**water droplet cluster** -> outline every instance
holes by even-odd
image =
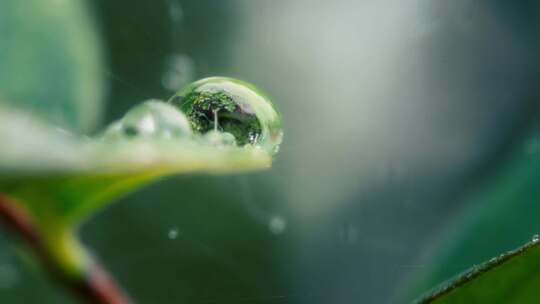
[[[143,137],[172,138],[180,138],[193,137],[218,147],[231,146],[256,146],[264,149],[273,155],[277,152],[282,139],[282,133],[280,117],[270,100],[252,85],[235,79],[222,77],[211,77],[194,82],[170,98],[168,102],[157,100],[149,100],[134,107],[121,119],[111,124],[105,132],[105,138],[139,138]]]

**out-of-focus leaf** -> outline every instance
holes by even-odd
[[[8,103],[12,106],[23,109],[63,127],[78,131],[85,131],[95,125],[101,113],[101,101],[103,92],[101,46],[84,0],[1,0],[0,5],[0,103]]]
[[[538,300],[539,293],[538,286],[540,282],[540,243],[537,238],[515,250],[508,252],[470,269],[445,283],[440,287],[426,294],[416,301],[418,303],[513,303],[532,303]]]
[[[482,263],[497,253],[504,252],[517,247],[525,240],[536,234],[540,231],[540,223],[537,216],[540,212],[540,138],[537,134],[527,141],[523,147],[516,148],[510,162],[491,180],[479,191],[469,196],[463,210],[456,217],[455,221],[447,225],[448,229],[439,238],[437,244],[439,248],[430,255],[428,263],[422,262],[424,271],[407,293],[408,300],[452,277],[473,265]]]

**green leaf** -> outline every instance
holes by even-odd
[[[538,132],[530,137],[524,145],[517,146],[507,163],[499,169],[498,173],[479,190],[469,195],[461,212],[457,214],[454,221],[447,226],[448,228],[436,241],[438,248],[432,253],[428,262],[422,262],[425,266],[408,290],[405,299],[409,300],[424,291],[463,271],[472,265],[481,263],[496,254],[519,246],[521,242],[540,231],[540,222],[536,216],[540,211],[540,186],[540,136]]]
[[[34,227],[40,234],[49,253],[64,272],[76,276],[82,275],[87,269],[89,260],[74,236],[74,231],[82,220],[106,204],[123,195],[162,176],[195,172],[234,172],[267,168],[271,165],[272,157],[267,151],[257,146],[217,146],[196,137],[162,138],[161,137],[117,138],[98,137],[93,139],[76,137],[18,111],[0,108],[0,140],[3,148],[0,157],[0,192],[8,196],[26,216],[30,218]]]
[[[84,0],[70,0],[66,1],[50,0],[1,0],[0,5],[0,103],[8,104],[40,116],[50,122],[75,131],[86,131],[96,126],[102,109],[103,81],[103,73],[101,45],[90,17]]]
[[[510,251],[472,268],[445,283],[440,287],[418,299],[416,303],[509,303],[532,303],[538,300],[538,284],[540,284],[540,276],[538,272],[540,268],[540,241],[536,238],[530,242],[515,250]]]

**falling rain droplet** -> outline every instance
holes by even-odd
[[[177,238],[179,234],[178,228],[176,227],[171,228],[168,232],[168,235],[167,235],[169,239],[173,240]]]
[[[270,232],[276,235],[281,234],[286,230],[287,226],[287,222],[285,218],[281,216],[272,216],[269,221],[268,225]]]

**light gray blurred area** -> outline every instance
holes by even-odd
[[[241,21],[231,43],[233,48],[232,73],[262,84],[274,96],[284,115],[287,138],[277,165],[284,163],[290,172],[279,177],[288,187],[292,200],[303,202],[292,206],[305,216],[322,216],[342,206],[352,193],[366,193],[389,178],[418,179],[447,184],[466,175],[503,141],[524,107],[523,102],[530,86],[528,78],[538,65],[536,50],[531,43],[532,37],[520,28],[519,20],[512,20],[509,12],[499,11],[496,5],[483,5],[478,1],[345,1],[241,2]]]
[[[85,224],[82,231],[84,240],[139,303],[296,303],[303,304],[398,303],[398,295],[426,265],[442,231],[450,229],[457,213],[464,207],[463,198],[491,175],[509,150],[522,147],[520,140],[540,113],[538,81],[540,74],[539,5],[534,1],[472,0],[252,1],[98,0],[94,7],[106,47],[108,70],[103,73],[110,85],[106,121],[113,121],[134,104],[148,98],[166,98],[187,82],[211,75],[233,76],[253,83],[268,93],[282,113],[286,137],[270,171],[230,176],[183,176],[166,179],[126,198]],[[50,285],[4,254],[0,256],[0,299],[26,299],[29,286],[33,286],[34,296],[49,304],[69,301],[49,291]],[[15,273],[18,281],[1,281],[4,273]]]
[[[362,303],[391,303],[392,296],[417,268],[423,267],[422,250],[444,224],[451,224],[452,214],[460,208],[460,196],[474,180],[478,172],[504,145],[525,113],[531,88],[531,76],[538,73],[538,41],[531,25],[533,14],[526,5],[483,1],[411,1],[244,1],[239,4],[239,26],[232,39],[234,74],[258,83],[271,92],[283,113],[286,130],[286,139],[270,180],[283,190],[282,198],[291,210],[294,221],[290,225],[297,238],[291,248],[293,279],[287,269],[284,273],[304,303],[353,303],[360,299]]]
[[[394,294],[415,271],[423,267],[423,252],[444,225],[451,225],[452,214],[460,208],[460,197],[504,147],[517,130],[521,120],[526,119],[532,92],[539,65],[538,30],[532,5],[506,3],[502,1],[410,1],[244,1],[239,4],[241,20],[233,39],[233,73],[262,85],[273,94],[284,116],[286,139],[273,171],[272,183],[285,190],[283,200],[292,211],[297,239],[291,247],[292,267],[295,271],[290,283],[304,303],[387,303],[395,301]]]

